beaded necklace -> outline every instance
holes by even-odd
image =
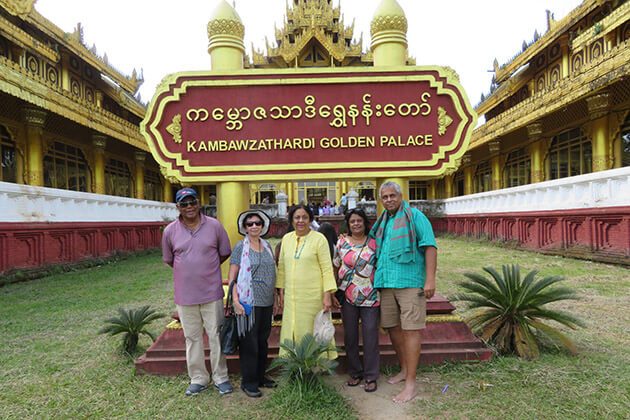
[[[296,246],[294,253],[294,259],[300,259],[300,257],[302,253],[305,246],[306,241],[308,236],[308,232],[303,238],[304,238],[304,240],[301,247],[300,248],[298,253],[298,246]],[[299,241],[301,237],[297,236],[298,244],[299,246]]]

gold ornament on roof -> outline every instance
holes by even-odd
[[[167,126],[166,129],[168,133],[172,135],[173,139],[173,141],[177,143],[181,143],[182,141],[181,134],[182,130],[181,125],[181,118],[182,118],[180,114],[176,114],[172,119],[172,123]]]
[[[244,25],[240,22],[234,20],[221,18],[223,19],[214,19],[210,21],[207,26],[207,32],[209,37],[216,35],[232,35],[240,38],[244,38]]]
[[[392,16],[375,16],[371,23],[370,28],[371,35],[374,35],[376,33],[387,30],[395,30],[407,33],[408,25],[407,20],[405,16],[400,16],[394,15]]]
[[[0,2],[0,3],[10,14],[15,15],[23,19],[30,14],[33,9],[34,4],[36,0],[4,0]]]
[[[453,119],[448,115],[447,114],[445,109],[441,107],[438,107],[438,133],[439,135],[443,135],[446,133],[446,129],[450,126],[453,121]]]

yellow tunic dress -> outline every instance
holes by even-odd
[[[287,339],[299,342],[306,333],[313,333],[313,325],[315,317],[322,308],[323,294],[327,291],[335,292],[336,288],[336,282],[333,274],[328,242],[320,232],[310,231],[305,237],[298,237],[294,231],[285,235],[282,240],[276,283],[276,287],[285,289],[283,314],[280,341]],[[328,356],[331,360],[337,357],[337,352],[329,352]],[[334,340],[330,343],[334,345]]]

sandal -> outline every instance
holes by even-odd
[[[377,381],[375,380],[366,380],[364,388],[365,393],[366,392],[375,392],[377,389]],[[372,385],[372,384],[374,385],[373,388],[368,386]]]
[[[363,379],[362,376],[355,376],[351,375],[351,380],[347,382],[346,381],[346,385],[350,387],[355,387],[359,385]]]

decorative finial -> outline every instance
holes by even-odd
[[[213,12],[212,17],[207,26],[208,34],[209,38],[215,35],[231,35],[243,39],[244,35],[244,26],[240,17],[233,7],[230,6],[225,0],[221,0],[214,12]]]
[[[399,31],[406,34],[408,27],[408,23],[403,10],[396,0],[383,0],[378,7],[372,19],[370,28],[372,37],[379,32],[390,30]]]

